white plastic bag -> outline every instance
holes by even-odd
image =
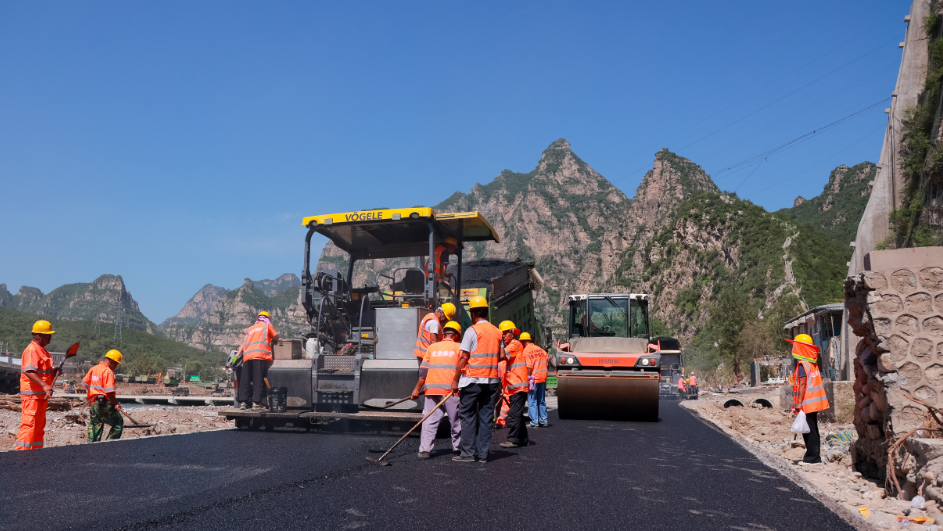
[[[791,427],[791,432],[798,433],[809,433],[810,431],[806,418],[806,414],[802,411],[800,411],[797,416]]]

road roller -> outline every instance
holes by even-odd
[[[650,294],[591,294],[569,295],[568,342],[559,345],[556,359],[558,382],[557,392],[559,418],[567,419],[658,421],[658,415],[661,356],[658,345],[650,341]]]

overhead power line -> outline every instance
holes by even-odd
[[[746,166],[750,166],[756,163],[763,161],[776,154],[795,146],[842,124],[874,108],[882,105],[892,98],[888,97],[832,122],[808,132],[793,139],[747,157],[714,172],[713,176],[717,176],[731,170]]]

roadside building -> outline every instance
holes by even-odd
[[[842,350],[842,331],[844,303],[836,303],[815,307],[787,321],[784,327],[787,336],[792,338],[800,334],[807,334],[812,337],[814,345],[820,348],[819,365],[823,378],[834,380],[850,380],[849,369],[850,365],[847,359],[847,353]]]

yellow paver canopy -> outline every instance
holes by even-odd
[[[302,224],[329,238],[333,243],[356,259],[371,259],[418,256],[429,256],[430,227],[434,235],[434,242],[438,244],[451,236],[462,242],[479,241],[490,241],[499,242],[499,237],[492,226],[479,212],[449,213],[439,213],[430,208],[418,207],[401,209],[379,209],[305,217]]]

